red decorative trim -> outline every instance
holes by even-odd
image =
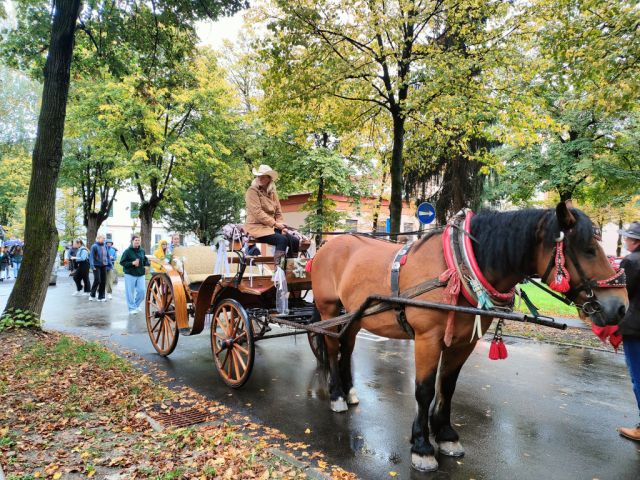
[[[510,301],[514,298],[515,292],[515,288],[512,289],[505,293],[497,291],[486,279],[478,266],[473,250],[470,235],[464,234],[464,246],[468,261],[473,273],[477,278],[483,287],[486,289],[490,296],[498,299],[502,301]],[[473,212],[469,210],[465,218],[464,227],[465,232],[470,233],[471,219],[473,216]]]
[[[626,282],[620,281],[620,277],[624,277],[625,275],[624,269],[620,268],[614,275],[606,279],[596,281],[597,288],[621,288],[626,287]]]
[[[474,306],[477,304],[477,300],[466,290],[466,282],[462,282],[459,275],[458,270],[455,260],[450,239],[452,226],[448,225],[444,230],[442,238],[444,255],[448,270],[441,275],[441,281],[447,281],[451,275],[455,275],[460,285],[459,289],[469,304]],[[451,304],[457,303],[457,298],[455,302]]]

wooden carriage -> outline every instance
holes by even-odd
[[[167,356],[174,351],[180,335],[187,336],[201,333],[210,322],[211,346],[215,364],[223,380],[231,387],[238,388],[248,380],[252,370],[255,354],[255,343],[262,339],[307,333],[314,355],[319,356],[318,342],[322,341],[322,337],[304,327],[313,321],[313,304],[304,299],[311,289],[309,274],[305,270],[307,257],[287,258],[286,273],[289,307],[288,313],[278,313],[275,307],[277,289],[272,280],[274,259],[270,256],[247,257],[239,250],[229,252],[221,274],[212,274],[218,260],[216,251],[210,246],[176,247],[171,264],[163,263],[149,255],[149,260],[157,266],[147,286],[145,312],[148,331],[153,346],[160,355]],[[289,328],[289,331],[269,334],[273,323]]]

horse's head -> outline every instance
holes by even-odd
[[[595,325],[602,327],[609,325],[617,325],[624,315],[628,306],[628,300],[625,284],[624,271],[615,271],[598,241],[599,237],[591,220],[582,212],[576,209],[569,209],[563,201],[557,205],[554,216],[548,217],[540,232],[541,237],[536,262],[538,274],[553,289],[562,293],[577,305],[582,317],[589,316]]]

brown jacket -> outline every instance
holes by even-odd
[[[274,191],[270,196],[253,184],[247,191],[245,196],[247,217],[246,216],[245,230],[252,236],[256,238],[274,234],[274,224],[284,222],[279,199]]]

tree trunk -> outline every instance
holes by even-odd
[[[318,190],[316,204],[316,214],[319,219],[322,219],[323,214],[324,186],[324,178],[321,176],[319,180]],[[319,247],[322,241],[322,234],[318,233],[315,239],[316,247]],[[322,232],[324,228],[324,222],[319,223],[319,232]]]
[[[55,221],[55,211],[56,189],[62,156],[62,145],[67,102],[70,79],[70,69],[73,52],[75,27],[80,8],[80,0],[54,0],[53,16],[48,54],[44,70],[44,81],[41,108],[38,121],[38,129],[32,159],[32,170],[26,208],[25,237],[25,253],[21,269],[5,309],[24,309],[40,315],[46,294],[52,265],[57,250],[58,236]]]
[[[383,166],[384,169],[380,188],[380,192],[376,200],[374,207],[372,219],[372,231],[375,232],[377,231],[379,216],[380,211],[385,187],[388,175],[386,170],[386,166]]]
[[[616,256],[620,257],[621,256],[622,248],[622,235],[618,234],[616,250]],[[619,220],[618,224],[619,230],[622,230],[624,227],[622,218],[619,218]]]
[[[87,245],[89,249],[95,242],[98,230],[102,222],[99,222],[98,215],[92,211],[88,216],[86,225],[87,233]]]
[[[139,216],[141,224],[140,227],[141,245],[147,254],[151,254],[150,248],[151,246],[151,239],[152,231],[153,215],[157,206],[157,203],[145,202],[140,207]]]
[[[390,233],[399,233],[400,229],[402,208],[403,180],[404,161],[403,156],[403,150],[405,130],[405,121],[402,117],[400,111],[393,113],[393,143],[390,172],[391,176],[390,220]]]

